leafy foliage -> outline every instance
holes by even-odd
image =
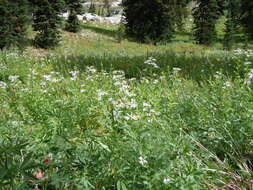
[[[32,154],[32,153],[27,152],[26,148],[29,143],[25,142],[24,140],[7,138],[2,138],[0,144],[0,171],[1,169],[0,176],[0,187],[4,187],[8,189],[8,187],[12,187],[14,189],[22,189],[27,188],[26,180],[27,181],[33,179],[32,169],[37,168],[38,165],[32,160],[33,155]]]
[[[0,98],[0,146],[0,182],[4,190],[16,188],[25,189],[68,189],[72,190],[95,189],[155,189],[207,189],[209,184],[216,185],[222,189],[227,189],[223,184],[232,184],[238,188],[249,189],[252,176],[252,143],[253,135],[252,126],[252,69],[253,55],[252,51],[237,50],[233,53],[220,52],[209,55],[187,54],[177,54],[169,52],[137,56],[109,55],[84,57],[48,56],[37,58],[1,53],[0,58]]]

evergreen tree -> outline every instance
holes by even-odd
[[[13,0],[4,0],[0,1],[0,49],[7,48],[11,46],[17,46],[20,48],[24,47],[25,44],[26,46],[27,40],[26,34],[27,26],[29,21],[28,8],[28,2],[25,0],[21,0],[17,1]]]
[[[217,6],[218,12],[217,13],[219,16],[224,15],[225,9],[226,11],[228,1],[231,1],[229,0],[215,0],[217,1],[217,4],[218,8]],[[239,0],[235,0],[233,1],[237,1]]]
[[[219,18],[219,12],[218,5],[216,0],[198,0],[198,5],[194,10],[193,16],[194,16],[195,29],[194,34],[196,41],[200,44],[209,45],[215,40],[216,36],[215,26],[218,18]]]
[[[92,2],[94,1],[91,1],[90,6],[88,12],[91,13],[96,13],[96,8],[94,3]]]
[[[182,31],[183,29],[184,19],[188,16],[189,12],[187,9],[187,4],[191,1],[189,0],[174,0],[174,9],[173,7],[174,19],[175,25],[179,31]]]
[[[240,0],[228,0],[227,3],[226,7],[227,13],[225,25],[225,31],[224,42],[223,44],[225,49],[226,49],[230,50],[232,47],[235,40],[236,34],[237,33],[238,33],[239,20],[240,16]]]
[[[69,14],[69,17],[68,17],[65,29],[70,32],[74,32],[75,33],[79,31],[80,29],[80,22],[77,16],[77,14],[82,14],[83,10],[82,2],[83,4],[84,0],[74,0],[76,1],[70,0],[65,0]]]
[[[228,4],[227,15],[227,19],[225,23],[225,28],[226,26],[225,31],[224,42],[223,44],[225,49],[226,49],[230,50],[232,47],[234,41],[235,29],[235,23],[233,21],[232,10],[233,12],[233,6],[231,0],[229,0]]]
[[[33,22],[34,20],[33,26],[34,30],[38,32],[34,40],[35,46],[46,49],[48,48],[52,48],[58,45],[59,44],[61,35],[60,34],[60,29],[62,18],[61,20],[60,14],[62,11],[64,7],[64,1],[62,0],[33,0],[33,4],[35,7],[35,11],[33,15]]]
[[[111,4],[109,0],[104,0],[104,8],[105,8],[107,12],[107,16],[110,16],[111,14],[111,9],[110,11],[111,5]]]
[[[248,35],[252,40],[253,38],[253,1],[251,0],[241,0],[241,5],[242,17],[241,21],[245,28],[245,30]]]
[[[163,0],[124,0],[123,2],[124,10],[124,14],[126,22],[126,34],[129,36],[134,38],[139,41],[144,42],[153,41],[151,42],[167,41],[171,39],[173,35],[174,31],[173,24],[174,23],[172,10],[173,6],[171,4],[171,0],[167,1]]]

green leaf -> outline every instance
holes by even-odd
[[[121,182],[119,180],[117,183],[117,190],[121,190]]]
[[[117,190],[127,190],[127,187],[126,186],[123,182],[119,181],[117,183]]]

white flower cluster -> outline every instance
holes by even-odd
[[[246,77],[245,84],[247,84],[248,85],[252,83],[253,77],[253,69],[250,69],[249,73],[247,75],[247,79]]]
[[[7,86],[7,84],[5,82],[1,81],[0,82],[0,88],[6,88]]]
[[[20,77],[17,75],[10,75],[8,78],[9,81],[13,83],[14,82]]]
[[[171,182],[171,179],[169,178],[164,178],[163,181],[164,184],[167,184]]]
[[[30,77],[35,75],[39,75],[38,74],[35,69],[31,69],[31,67],[29,70],[31,74],[27,75]]]
[[[226,81],[224,84],[224,87],[227,88],[232,87],[232,83],[230,81]]]
[[[149,57],[148,60],[145,61],[144,64],[149,65],[155,68],[159,68],[159,66],[157,64],[157,60],[155,58],[151,57]]]
[[[83,93],[87,91],[86,89],[82,89],[86,86],[83,84],[79,87],[81,87],[80,92]]]
[[[218,79],[222,78],[222,73],[218,71],[217,71],[214,76],[217,80]]]
[[[86,79],[91,81],[98,80],[96,79],[100,78],[101,75],[99,74],[101,74],[105,76],[107,75],[107,73],[103,71],[100,73],[99,73],[95,67],[93,66],[90,66],[86,67],[86,72],[87,74]]]
[[[86,72],[89,73],[96,73],[97,71],[95,67],[93,66],[90,66],[86,67]]]
[[[6,57],[19,57],[19,54],[18,54],[14,52],[10,53],[8,53],[7,52]]]
[[[150,117],[155,116],[159,116],[160,114],[161,113],[153,109],[151,105],[145,102],[143,102],[143,110],[142,108],[143,112],[147,115],[146,116]]]
[[[248,61],[244,62],[244,64],[245,66],[252,65],[252,62]]]
[[[76,71],[71,71],[69,72],[71,76],[71,78],[70,79],[74,81],[78,79],[78,77],[79,71],[75,70]]]
[[[4,65],[0,65],[0,70],[6,70],[8,68]]]
[[[125,97],[123,97],[123,98],[115,100],[112,100],[111,98],[111,102],[115,108],[120,109],[134,109],[138,107],[138,105],[135,99],[131,99],[129,100]]]
[[[169,76],[174,77],[178,76],[179,72],[183,69],[177,67],[173,67],[172,70],[172,74]]]
[[[114,114],[114,119],[136,120],[140,120],[141,116],[137,114],[134,114],[132,111],[138,107],[138,104],[135,98],[136,94],[132,92],[129,82],[132,81],[137,80],[135,79],[126,80],[124,71],[120,71],[118,70],[112,72],[113,76],[112,75],[113,83],[113,84],[116,89],[117,93],[114,94],[119,97],[117,98],[110,98],[109,100],[113,106],[114,107],[114,111],[113,116]]]
[[[253,51],[252,50],[248,50],[236,49],[235,51],[234,49],[234,54],[237,55],[245,55],[247,57],[252,57],[253,55]]]
[[[46,84],[46,82],[44,82],[47,81],[48,82],[56,83],[61,81],[62,79],[63,81],[63,77],[59,76],[61,74],[58,72],[50,72],[49,74],[45,74],[42,76],[44,79],[45,80],[41,82],[42,86],[45,86]],[[33,72],[36,76],[36,72],[35,70],[31,70],[31,72]]]
[[[104,91],[99,89],[97,92],[98,98],[98,100],[102,100],[102,97],[108,94],[108,93]]]
[[[181,71],[183,69],[176,67],[173,68],[173,73],[177,73]]]
[[[140,115],[134,114],[128,114],[124,116],[124,119],[127,120],[135,120],[136,121],[140,119],[142,117]]]
[[[143,166],[148,163],[146,159],[142,156],[140,156],[139,159],[139,163]]]

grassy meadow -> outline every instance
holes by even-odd
[[[23,189],[64,190],[191,190],[221,189],[248,190],[253,188],[253,96],[252,92],[253,70],[253,51],[239,49],[229,52],[223,51],[219,42],[210,48],[193,44],[189,35],[176,35],[172,43],[165,45],[140,44],[124,38],[120,43],[115,39],[116,27],[97,24],[86,24],[79,34],[64,33],[61,46],[53,50],[44,50],[29,48],[21,52],[17,50],[0,52],[0,189],[5,190]]]

